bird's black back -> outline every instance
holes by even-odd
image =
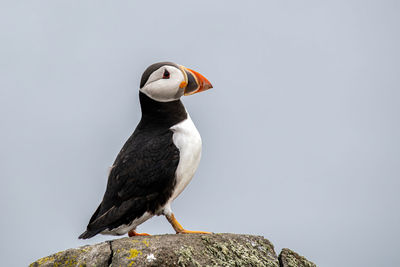
[[[120,151],[113,165],[108,179],[107,188],[101,203],[91,218],[86,231],[79,238],[89,238],[106,229],[111,230],[123,224],[127,224],[140,217],[147,211],[153,214],[166,203],[171,196],[175,185],[175,174],[179,161],[179,151],[172,141],[173,132],[169,128],[186,119],[188,114],[180,100],[168,102],[160,102],[153,100],[140,92],[139,96],[142,110],[142,118],[134,132]]]

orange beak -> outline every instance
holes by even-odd
[[[212,84],[201,74],[193,70],[181,66],[181,68],[185,76],[185,83],[187,84],[182,84],[182,88],[185,88],[184,93],[185,96],[190,95],[208,90],[209,89],[213,88]]]

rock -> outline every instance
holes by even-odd
[[[297,266],[316,266],[314,265],[304,265],[305,262],[312,264],[304,258],[289,250],[285,249],[280,256],[283,260],[285,265],[280,264],[272,244],[266,239],[260,236],[243,235],[233,234],[212,234],[208,235],[204,234],[178,235],[141,236],[129,238],[128,237],[73,249],[69,249],[38,260],[31,264],[30,267],[49,266],[56,266],[60,267],[67,266],[141,266],[259,266],[271,267],[288,266],[292,267]]]
[[[108,261],[111,256],[111,251],[109,242],[104,242],[98,244],[86,246],[74,249],[69,249],[40,259],[31,264],[30,263],[30,267],[35,267],[42,266],[40,267],[67,266],[85,266],[85,264],[88,266],[107,267],[109,266]]]
[[[133,238],[125,238],[111,244],[114,255],[112,262],[117,266],[204,266],[208,265],[215,266],[270,266],[279,267],[278,260],[271,243],[262,237],[251,236],[247,235],[221,234],[214,234],[210,235],[165,235],[161,236]]]
[[[280,267],[316,267],[316,264],[313,263],[308,260],[302,256],[291,250],[286,248],[283,248],[279,256]]]

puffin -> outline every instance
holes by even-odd
[[[141,236],[150,234],[135,232],[138,226],[154,216],[164,215],[177,234],[206,234],[210,232],[185,230],[177,220],[171,208],[172,203],[186,187],[193,177],[201,159],[202,141],[199,133],[180,99],[181,97],[195,94],[212,88],[211,83],[201,74],[184,66],[169,62],[160,62],[150,65],[142,74],[139,91],[139,97],[142,115],[139,123],[118,154],[110,170],[106,189],[102,201],[90,219],[85,232],[80,235],[79,239],[88,239],[98,234],[115,235]]]

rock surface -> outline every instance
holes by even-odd
[[[283,248],[279,256],[280,267],[316,267],[316,264],[313,263],[308,260],[302,256],[291,250],[286,248]]]
[[[67,266],[141,266],[253,266],[278,267],[317,266],[290,250],[284,249],[280,255],[281,262],[279,262],[273,246],[268,240],[260,236],[229,234],[193,235],[170,235],[144,236],[128,238],[128,237],[73,249],[69,249],[43,258],[36,261],[29,266],[33,267],[46,266],[44,267],[56,266],[60,267]]]
[[[110,242],[104,242],[98,244],[86,246],[74,249],[69,249],[40,259],[29,265],[32,266],[44,266],[48,267],[59,266],[57,267],[66,266],[92,266],[105,267],[109,266],[109,260],[111,256]]]

